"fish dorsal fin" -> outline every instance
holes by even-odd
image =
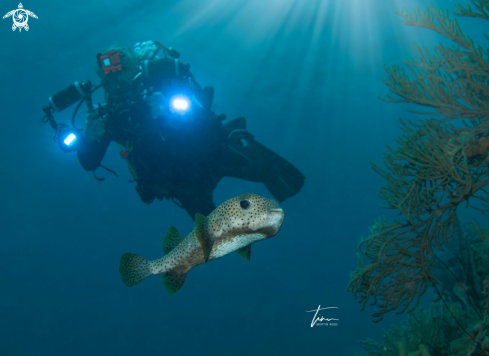
[[[175,294],[183,285],[184,284],[187,273],[182,271],[170,271],[165,273],[164,273],[162,277],[162,281],[165,288],[170,294]]]
[[[195,218],[196,224],[195,233],[198,241],[201,246],[203,250],[204,258],[205,262],[207,262],[212,248],[213,242],[212,236],[209,234],[208,223],[209,225],[208,218],[203,215],[197,212]]]
[[[251,244],[249,245],[244,247],[237,250],[238,254],[243,257],[247,259],[248,261],[250,260],[251,252]]]
[[[183,240],[180,234],[176,228],[172,226],[171,226],[168,231],[164,239],[163,244],[163,250],[165,255],[169,253]]]

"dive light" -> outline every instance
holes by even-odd
[[[52,96],[48,99],[50,105],[55,111],[59,112],[70,106],[90,94],[90,89],[91,85],[90,81],[80,82],[77,81],[71,84],[66,88],[60,91]]]
[[[191,102],[190,98],[185,95],[179,94],[172,97],[171,98],[169,104],[170,112],[182,115],[186,114],[191,108]]]
[[[45,115],[42,119],[45,122],[49,122],[55,133],[53,139],[60,147],[65,152],[73,152],[77,150],[82,138],[81,131],[76,127],[75,122],[76,114],[81,104],[85,101],[89,112],[95,111],[92,104],[91,94],[100,87],[100,85],[93,88],[90,81],[86,81],[82,82],[74,82],[64,89],[55,94],[48,99],[49,105],[42,107]],[[63,123],[58,124],[53,117],[53,113],[61,111],[70,106],[78,101],[78,104],[74,111],[72,118],[72,126]]]
[[[72,152],[77,150],[80,139],[80,134],[78,130],[74,128],[72,128],[65,124],[59,124],[56,131],[54,138],[53,136],[54,141],[58,143],[61,149],[65,152]]]

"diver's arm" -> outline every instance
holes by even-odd
[[[99,167],[110,143],[110,140],[102,136],[99,140],[91,142],[85,139],[83,143],[77,151],[78,158],[83,168],[88,171],[91,171]]]
[[[100,165],[109,145],[110,141],[105,131],[105,123],[97,112],[94,112],[88,115],[84,130],[83,142],[77,152],[79,160],[83,168],[88,171],[91,171],[95,169]]]

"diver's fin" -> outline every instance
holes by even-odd
[[[212,248],[213,242],[212,238],[208,231],[208,218],[203,215],[197,212],[195,217],[196,225],[195,232],[198,240],[203,250],[204,258],[205,262],[207,262],[210,253]]]
[[[175,294],[183,285],[184,284],[187,273],[185,272],[170,271],[163,274],[162,281],[165,288],[170,294]]]
[[[246,120],[243,116],[238,118],[227,122],[224,126],[225,131],[228,136],[233,132],[237,130],[241,131],[246,130]]]
[[[123,283],[127,286],[131,287],[137,284],[147,277],[151,275],[152,273],[150,268],[150,264],[148,260],[136,254],[130,253],[124,253],[121,257],[119,271],[121,275]]]
[[[183,239],[178,231],[175,227],[171,226],[164,239],[163,244],[163,250],[165,255],[172,251]]]
[[[237,250],[238,254],[243,257],[247,259],[248,261],[250,260],[251,250],[251,244],[249,245],[244,247]]]
[[[282,202],[299,192],[304,185],[305,177],[296,167],[276,154],[273,161],[270,165],[270,171],[275,171],[275,173],[263,182],[274,198],[280,202]]]

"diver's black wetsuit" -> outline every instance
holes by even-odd
[[[105,123],[106,133],[97,141],[84,143],[78,151],[79,160],[85,170],[91,171],[99,167],[110,142],[115,141],[125,147],[129,154],[127,158],[133,168],[137,184],[136,188],[142,200],[146,203],[150,203],[155,199],[174,198],[181,204],[193,219],[198,212],[207,216],[215,207],[212,197],[213,191],[221,179],[226,176],[264,183],[275,198],[282,201],[295,194],[302,188],[304,177],[295,167],[285,160],[254,140],[252,135],[246,131],[246,123],[243,117],[222,125],[222,117],[195,104],[191,111],[183,116],[168,112],[157,119],[153,118],[147,103],[138,89],[142,85],[134,83],[125,95],[115,98],[109,95],[107,107],[111,110]],[[175,77],[173,70],[174,62],[169,59],[162,59],[153,62],[145,86],[167,95],[181,80]],[[192,77],[187,66],[180,63],[179,78],[183,77],[185,81]],[[198,99],[202,90],[194,81],[194,94]]]

